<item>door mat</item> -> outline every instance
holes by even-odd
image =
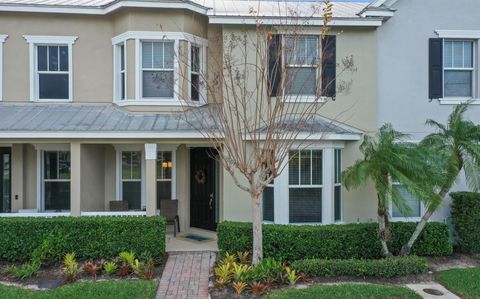
[[[186,241],[204,243],[202,242],[207,242],[214,241],[214,239],[212,238],[199,235],[195,234],[186,234],[184,235],[176,237],[179,239],[182,239]]]

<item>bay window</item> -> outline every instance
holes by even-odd
[[[43,180],[44,202],[44,210],[51,210],[55,211],[68,210],[70,209],[70,166],[70,152],[66,151],[44,151],[43,162]]]

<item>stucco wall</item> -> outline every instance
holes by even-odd
[[[438,37],[434,30],[478,30],[480,26],[478,16],[475,12],[480,8],[478,0],[458,0],[453,3],[446,0],[400,0],[394,5],[395,15],[382,26],[378,30],[379,47],[378,51],[379,69],[379,108],[378,113],[379,125],[388,122],[392,123],[395,129],[411,134],[411,139],[415,141],[420,140],[433,130],[424,125],[426,119],[432,118],[444,124],[455,106],[451,105],[441,105],[438,100],[428,101],[428,39]],[[471,107],[466,116],[478,123],[480,119],[480,106],[476,105]],[[439,221],[449,216],[449,200],[444,203],[444,208],[433,217]],[[454,190],[466,190],[465,181],[461,178]],[[479,52],[477,43],[477,58]]]
[[[104,154],[105,150],[104,145],[81,145],[81,211],[104,211],[104,205],[105,181]]]
[[[31,144],[24,144],[24,156],[23,171],[24,179],[23,177],[24,185],[24,202],[23,209],[37,209],[37,194],[36,190],[37,186],[37,153],[34,146]]]

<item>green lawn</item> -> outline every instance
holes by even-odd
[[[367,284],[345,284],[343,285],[334,286],[328,285],[319,285],[311,287],[307,289],[291,289],[283,291],[276,291],[265,297],[269,299],[295,299],[299,298],[303,299],[338,298],[418,298],[422,299],[418,294],[408,289],[402,287]]]
[[[463,298],[480,298],[480,268],[472,268],[470,269],[456,269],[439,272],[437,275],[437,277],[441,284],[451,291],[455,293]]]
[[[157,282],[141,280],[137,281],[104,281],[93,283],[95,282],[83,282],[67,285],[56,289],[45,291],[31,291],[20,288],[0,285],[0,299],[15,299],[19,298],[36,299],[65,298],[88,299],[100,298],[111,299],[133,298],[150,299],[155,298],[157,287]]]

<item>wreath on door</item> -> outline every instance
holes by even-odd
[[[195,178],[197,182],[197,183],[202,185],[206,183],[206,175],[204,171],[205,170],[200,169],[196,171]]]

